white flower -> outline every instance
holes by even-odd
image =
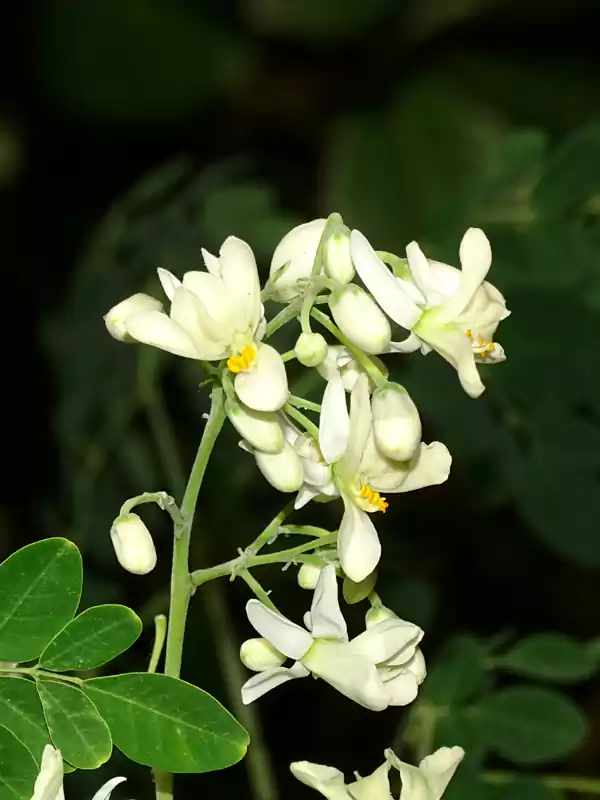
[[[464,754],[464,750],[459,747],[442,747],[431,755],[422,760],[418,768],[400,761],[390,749],[385,751],[386,761],[370,775],[346,785],[343,773],[333,767],[307,762],[295,762],[290,765],[291,773],[302,782],[318,791],[329,800],[393,800],[388,777],[389,770],[392,766],[400,771],[402,786],[399,800],[440,800]]]
[[[317,219],[296,227],[286,234],[275,249],[270,268],[270,277],[273,289],[274,297],[284,302],[288,302],[302,293],[302,287],[297,282],[310,277],[320,240],[327,220],[323,219]]]
[[[428,445],[420,443],[414,455],[407,461],[392,460],[381,451],[374,433],[366,375],[360,376],[351,394],[351,409],[348,415],[343,381],[336,373],[325,389],[322,404],[319,431],[319,443],[324,462],[332,467],[332,480],[342,497],[345,509],[339,531],[338,548],[342,568],[351,580],[360,582],[375,569],[380,558],[381,547],[377,533],[369,514],[387,511],[388,502],[379,492],[400,493],[444,482],[448,477],[451,461],[451,457],[446,447],[438,441]],[[409,415],[412,419],[413,412],[410,408]]]
[[[40,771],[36,780],[31,800],[64,800],[63,781],[63,760],[60,751],[50,745],[46,745],[43,752]],[[125,777],[116,777],[106,783],[97,791],[92,800],[109,800],[114,788],[125,781]]]
[[[339,373],[342,378],[344,387],[347,392],[351,392],[355,386],[361,374],[366,374],[361,366],[354,358],[350,352],[346,347],[339,345],[332,345],[328,347],[326,356],[322,363],[317,366],[317,371],[326,381],[330,381],[333,377],[335,373]],[[375,363],[381,373],[384,377],[388,377],[388,371],[386,366],[382,360],[372,355],[370,360]],[[371,392],[376,387],[369,377],[369,388]]]
[[[478,397],[484,390],[475,362],[496,363],[505,359],[503,348],[492,340],[499,323],[509,315],[503,295],[485,279],[491,265],[491,250],[489,242],[483,231],[477,228],[471,228],[464,235],[460,247],[461,270],[426,258],[416,242],[411,242],[407,248],[409,279],[395,277],[380,259],[364,236],[358,230],[351,233],[352,254],[357,272],[382,309],[395,322],[413,333],[404,341],[390,344],[390,352],[410,352],[421,348],[424,353],[434,349],[456,368],[462,386],[471,397]]]
[[[128,313],[122,320],[123,329],[130,338],[186,358],[213,361],[227,359],[227,366],[235,376],[235,391],[242,402],[250,408],[260,411],[276,411],[287,401],[288,391],[285,367],[280,355],[274,348],[261,342],[266,328],[260,296],[260,287],[256,263],[251,248],[237,237],[228,237],[222,245],[218,259],[203,249],[202,253],[208,272],[192,271],[185,274],[182,281],[163,268],[158,270],[160,281],[171,304],[170,315],[155,308]],[[120,304],[107,314],[107,319],[114,316]]]
[[[388,663],[409,663],[414,656],[423,633],[421,629],[411,623],[395,618],[373,626],[349,642],[346,625],[339,606],[335,566],[331,564],[323,567],[316,587],[310,612],[306,617],[308,629],[302,628],[256,600],[250,600],[245,609],[252,625],[271,647],[270,653],[279,653],[279,664],[274,667],[271,659],[265,668],[257,669],[258,663],[246,661],[258,674],[249,679],[242,688],[242,701],[247,704],[284,682],[311,674],[324,680],[345,695],[366,708],[380,710],[406,702],[395,689],[386,683]],[[287,657],[295,662],[291,667],[282,666]],[[414,680],[409,677],[408,682],[412,684]]]
[[[118,560],[122,567],[133,574],[144,575],[153,570],[157,561],[156,551],[152,537],[147,527],[138,515],[134,513],[119,516],[113,523],[110,533],[114,549]]]
[[[355,345],[368,354],[375,354],[387,352],[390,346],[392,335],[390,323],[377,304],[363,289],[353,283],[336,288],[330,295],[328,302],[335,323],[345,336]]]

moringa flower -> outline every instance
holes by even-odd
[[[463,237],[459,252],[462,270],[427,259],[416,242],[411,242],[406,249],[408,264],[406,277],[396,277],[377,255],[363,234],[355,230],[351,235],[353,260],[358,274],[381,308],[394,321],[412,333],[404,342],[390,343],[389,352],[411,352],[420,348],[425,353],[435,350],[456,369],[462,386],[471,397],[478,397],[485,389],[479,376],[476,363],[497,363],[505,359],[503,348],[492,339],[500,322],[510,315],[501,293],[485,279],[491,265],[491,248],[487,238],[481,229],[469,228]]]
[[[61,752],[48,744],[43,751],[40,770],[35,783],[34,790],[31,800],[64,800],[63,780],[64,774],[63,761]],[[114,788],[125,781],[125,777],[117,777],[108,781],[97,791],[92,800],[109,800]]]
[[[167,270],[159,269],[158,273],[163,288],[171,304],[170,315],[155,308],[140,310],[134,306],[131,312],[119,317],[119,323],[125,335],[132,339],[186,358],[210,361],[226,360],[228,369],[235,375],[234,385],[237,396],[248,407],[257,411],[275,411],[282,407],[288,396],[287,376],[281,356],[274,348],[262,342],[266,327],[260,295],[260,286],[255,259],[250,247],[240,239],[230,236],[223,243],[218,258],[203,250],[203,256],[207,271],[193,271],[186,273],[181,281]],[[115,313],[132,298],[108,312],[105,319],[113,320]]]

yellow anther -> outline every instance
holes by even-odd
[[[467,329],[466,334],[465,332],[466,337],[472,341],[473,338],[472,333],[470,329]]]
[[[379,493],[375,491],[367,484],[361,484],[360,496],[368,501],[372,505],[376,506],[380,510],[385,513],[389,505],[385,497],[382,497]]]
[[[246,345],[242,350],[240,354],[236,356],[231,356],[227,361],[227,367],[231,372],[236,374],[249,368],[254,363],[256,356],[256,349],[251,345]]]

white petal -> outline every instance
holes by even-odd
[[[417,648],[413,657],[405,666],[406,669],[410,670],[415,677],[419,685],[424,681],[427,675],[427,670],[424,656],[420,648]]]
[[[306,630],[266,606],[256,599],[251,599],[246,605],[246,612],[250,622],[260,635],[272,644],[275,648],[288,657],[297,660],[301,659],[312,645],[313,638]]]
[[[319,434],[319,445],[325,461],[329,464],[333,464],[343,456],[349,441],[350,428],[349,415],[346,403],[346,395],[341,376],[338,372],[334,372],[332,378],[327,384],[323,396],[320,415]]]
[[[391,327],[388,319],[374,300],[360,287],[354,284],[348,284],[331,292],[328,300],[329,306],[335,323],[350,341],[364,352],[372,355],[387,352],[391,341]]]
[[[242,240],[234,236],[229,236],[223,244],[220,250],[220,270],[222,281],[236,304],[235,309],[235,315],[240,330],[250,329],[253,333],[257,327],[261,317],[260,284],[255,257],[249,245]]]
[[[202,323],[206,325],[205,334],[215,338],[225,339],[230,342],[235,329],[236,312],[235,301],[220,278],[212,274],[201,271],[190,271],[185,274],[183,280],[183,286],[197,297],[208,315],[208,320]]]
[[[388,703],[392,706],[404,706],[413,702],[418,695],[419,684],[415,676],[410,670],[399,668],[390,668],[384,667],[379,669],[379,674],[388,695]]]
[[[313,499],[319,495],[321,491],[305,484],[299,489],[294,505],[294,509],[298,510],[306,505]]]
[[[242,437],[253,447],[265,453],[277,453],[282,451],[285,441],[278,415],[271,412],[261,412],[253,410],[233,400],[226,407],[228,418]]]
[[[477,228],[469,228],[465,234],[461,242],[459,253],[462,267],[460,283],[458,289],[442,306],[440,310],[441,315],[440,320],[449,321],[457,318],[469,304],[483,283],[491,265],[492,255],[489,241],[483,231]]]
[[[57,800],[62,793],[63,777],[63,762],[61,752],[50,745],[46,745],[43,751],[40,770],[35,783],[33,796],[30,800]]]
[[[93,796],[92,800],[109,800],[111,794],[115,787],[122,783],[126,781],[126,777],[115,777],[104,784]]]
[[[432,305],[432,297],[435,293],[433,282],[433,276],[431,273],[429,262],[417,242],[413,241],[406,248],[406,254],[408,262],[408,266],[413,280],[420,292],[424,297],[428,306]]]
[[[376,664],[386,661],[410,646],[410,651],[406,658],[407,662],[414,653],[415,646],[424,633],[418,626],[395,617],[383,621],[370,627],[364,632],[352,640],[352,647]]]
[[[352,230],[351,237],[352,256],[356,270],[364,284],[387,315],[398,324],[409,330],[413,328],[421,315],[421,311],[403,289],[401,285],[386,266],[378,257],[367,239],[358,230]]]
[[[170,316],[173,322],[183,330],[193,342],[201,359],[211,360],[223,358],[227,353],[230,337],[229,328],[214,320],[209,314],[202,302],[195,293],[185,286],[181,286],[175,292],[171,306]]]
[[[234,384],[236,393],[242,402],[254,410],[267,412],[279,410],[287,401],[289,393],[285,366],[280,354],[270,345],[260,343],[257,348],[255,365],[248,371],[241,372],[236,375]]]
[[[341,565],[346,575],[355,582],[360,582],[374,570],[379,562],[381,555],[381,546],[377,532],[368,514],[360,509],[350,500],[343,497],[345,509],[339,531],[338,546]]]
[[[163,289],[168,299],[172,301],[176,290],[181,286],[181,281],[168,270],[159,267],[157,270],[159,279]]]
[[[393,800],[391,793],[388,775],[389,771],[389,764],[387,761],[370,775],[360,779],[355,782],[348,785],[348,790],[354,800]]]
[[[217,277],[220,277],[220,263],[219,258],[213,255],[205,249],[203,247],[201,251],[204,263],[209,273]]]
[[[279,299],[287,302],[300,293],[297,281],[310,276],[321,237],[326,223],[326,219],[317,219],[296,227],[286,234],[275,249],[270,268],[270,278],[274,276],[280,268],[287,264],[286,268],[274,284],[274,289]]]
[[[428,444],[421,444],[419,455],[408,473],[406,478],[397,491],[401,493],[443,483],[447,480],[450,470],[452,459],[451,455],[446,446],[438,441]]]
[[[284,683],[296,678],[307,677],[310,673],[302,664],[298,663],[289,668],[281,667],[254,675],[241,687],[242,701],[246,706],[272,689]]]
[[[424,316],[423,325],[418,325],[415,332],[456,369],[463,389],[472,397],[477,397],[481,395],[485,388],[478,373],[472,348],[471,343],[465,334],[455,327],[449,324],[439,324],[437,318],[428,322]]]
[[[349,643],[317,639],[303,660],[303,664],[313,673],[327,682],[343,694],[364,707],[377,711],[385,709],[388,704],[387,693],[374,665],[367,659],[353,652]]]
[[[420,444],[422,427],[418,410],[405,388],[398,384],[388,383],[382,388],[375,391],[372,398],[373,432],[377,446],[381,452],[389,458],[400,461],[411,459]]]
[[[330,483],[332,478],[332,469],[324,460],[321,452],[317,443],[310,434],[303,434],[297,438],[294,443],[294,447],[301,459],[304,471],[305,482],[316,488],[324,486]]]
[[[331,564],[322,569],[316,586],[310,611],[311,617],[312,634],[314,638],[323,638],[347,641],[347,626],[339,606],[338,589],[335,566]]]
[[[399,342],[391,342],[387,352],[394,353],[411,353],[417,351],[422,345],[420,338],[411,332],[407,338]]]
[[[200,355],[191,338],[175,323],[164,313],[157,311],[150,311],[129,315],[126,319],[126,327],[128,335],[139,342],[153,346],[182,357],[194,359],[199,359]]]
[[[303,482],[303,471],[300,459],[293,447],[286,441],[281,451],[274,454],[261,452],[257,450],[254,454],[258,468],[269,483],[278,491],[291,493],[299,490]]]
[[[356,475],[359,471],[363,454],[371,431],[371,409],[368,385],[368,379],[365,374],[361,374],[358,379],[354,388],[351,393],[350,418],[349,422],[350,432],[348,442],[345,453],[338,467],[338,474],[351,477]]]
[[[420,763],[419,768],[425,775],[432,790],[432,795],[433,800],[439,800],[442,796],[457,768],[464,756],[465,752],[461,747],[453,746],[455,747],[442,747],[432,754],[424,758]]]
[[[318,791],[329,800],[352,800],[346,789],[343,774],[335,768],[303,761],[290,763],[290,769],[293,775],[304,784]]]
[[[128,317],[136,313],[146,313],[152,311],[162,311],[162,303],[149,295],[138,293],[115,305],[103,318],[107,329],[111,336],[120,341],[130,342],[135,341],[129,334],[125,322]]]

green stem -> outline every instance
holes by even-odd
[[[130,498],[122,504],[119,514],[121,516],[130,513],[132,509],[141,504],[156,503],[160,508],[168,513],[171,517],[175,526],[182,526],[184,522],[181,512],[175,502],[175,499],[162,490],[157,492],[146,492],[140,495]]]
[[[282,327],[297,316],[298,310],[298,303],[291,303],[283,309],[268,323],[264,338],[266,340]]]
[[[271,600],[269,594],[255,578],[251,574],[246,568],[239,573],[240,577],[244,580],[255,595],[265,606],[278,613],[280,612]]]
[[[197,587],[217,578],[228,576],[234,577],[243,571],[270,564],[294,562],[298,556],[308,551],[334,543],[337,539],[337,531],[311,540],[293,548],[263,555],[249,555],[243,553],[236,558],[215,566],[208,568],[196,570],[191,574],[191,581],[193,586]]]
[[[285,363],[290,361],[296,358],[296,354],[294,349],[287,351],[281,355],[282,361]]]
[[[301,409],[313,411],[317,413],[321,411],[321,405],[317,403],[308,400],[291,394],[288,398],[288,403],[293,406]]]
[[[159,614],[154,617],[155,629],[155,635],[153,648],[147,672],[152,674],[156,672],[163,649],[166,637],[167,621],[165,614]]]
[[[538,774],[534,775],[547,787],[582,794],[600,794],[600,778],[591,778],[579,776],[565,775]],[[500,771],[486,771],[483,777],[486,782],[495,785],[502,785],[509,784],[521,776],[517,773]]]
[[[165,674],[175,678],[180,676],[185,630],[189,603],[193,590],[189,570],[189,554],[191,534],[199,491],[213,447],[226,418],[224,407],[224,393],[222,387],[214,386],[211,395],[211,409],[188,481],[181,506],[183,524],[174,526],[174,539],[168,627],[166,649]],[[156,796],[157,800],[173,800],[173,777],[171,773],[154,770]]]
[[[34,678],[44,678],[53,680],[57,682],[62,682],[74,684],[79,686],[83,683],[82,679],[72,676],[47,671],[34,667],[24,667],[14,666],[16,667],[4,668],[0,668],[0,674],[17,674],[28,675]]]
[[[301,412],[289,403],[286,403],[283,409],[287,415],[296,420],[317,442],[319,437],[319,431],[316,425]]]
[[[278,535],[282,524],[293,510],[295,501],[291,500],[284,507],[263,530],[249,546],[246,550],[246,554],[256,555],[263,546],[267,544]]]
[[[378,387],[386,384],[387,379],[371,359],[344,336],[340,329],[334,324],[328,316],[318,309],[313,307],[311,314],[317,321],[337,338],[351,353],[354,358]]]

